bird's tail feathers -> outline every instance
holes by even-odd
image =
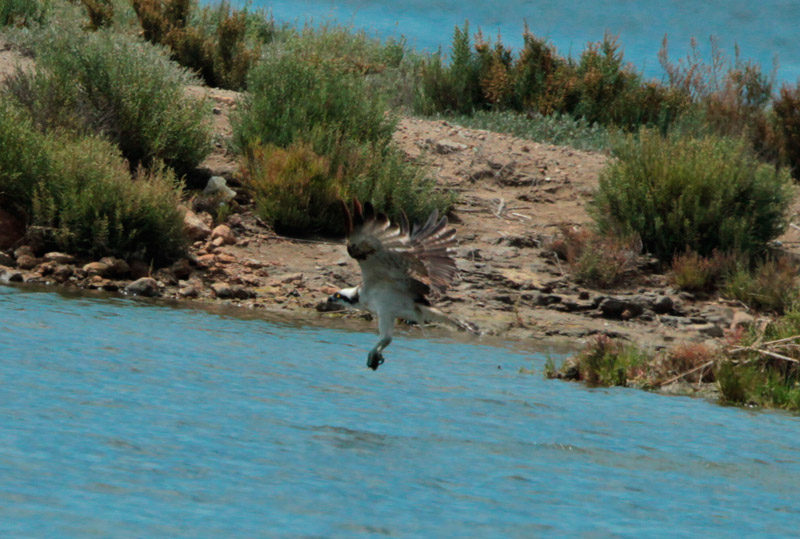
[[[452,326],[462,331],[466,331],[475,335],[481,335],[479,328],[471,322],[461,320],[447,315],[441,311],[433,307],[427,306],[421,306],[422,312],[425,318],[425,322],[431,322],[447,324]]]

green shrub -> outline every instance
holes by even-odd
[[[559,236],[548,246],[558,257],[565,260],[569,265],[572,278],[576,281],[585,285],[598,288],[610,288],[620,283],[626,278],[630,278],[636,267],[636,260],[640,247],[636,241],[610,237],[601,237],[589,230],[562,226]]]
[[[794,86],[784,85],[780,90],[780,96],[772,103],[782,141],[783,153],[795,179],[800,181],[800,81]]]
[[[59,34],[51,33],[37,43],[37,72],[19,72],[6,85],[8,91],[30,111],[36,121],[42,128],[63,127],[104,135],[118,146],[134,168],[140,164],[147,166],[160,159],[181,174],[191,171],[210,152],[210,126],[208,122],[208,106],[186,96],[183,87],[192,79],[168,60],[158,49],[122,34],[101,30],[87,35],[68,33]]]
[[[0,103],[0,129],[5,134],[0,141],[0,206],[23,218],[29,224],[37,226],[52,247],[76,254],[94,256],[112,255],[149,261],[165,262],[181,253],[183,248],[182,217],[177,209],[181,192],[180,185],[171,173],[157,166],[149,174],[140,170],[135,179],[131,179],[128,166],[111,144],[96,137],[80,138],[54,131],[45,134],[36,129],[29,117],[3,99]]]
[[[233,119],[234,142],[241,149],[256,141],[285,147],[306,135],[312,127],[336,134],[335,138],[344,138],[362,142],[379,142],[384,144],[389,140],[394,129],[394,122],[385,115],[385,103],[370,92],[362,76],[343,71],[327,60],[312,64],[293,54],[276,54],[267,58],[252,70],[248,83],[248,91]]]
[[[583,351],[571,358],[557,371],[550,367],[548,377],[559,377],[583,381],[591,386],[623,386],[643,380],[647,366],[651,359],[651,355],[645,351],[630,345],[622,345],[606,336],[600,335],[590,340]]]
[[[199,10],[195,9],[195,4],[189,0],[131,0],[143,30],[145,38],[154,43],[168,46],[172,53],[172,58],[183,66],[199,74],[208,86],[239,90],[244,87],[248,71],[259,56],[258,47],[248,48],[247,39],[249,20],[259,17],[259,13],[249,14],[246,8],[239,10],[231,10],[230,2],[224,1],[215,6],[207,6]]]
[[[757,254],[765,249],[767,242],[781,234],[786,224],[786,214],[791,199],[789,174],[758,162],[742,142],[714,137],[694,138],[664,138],[650,130],[642,130],[637,137],[629,136],[614,149],[614,160],[607,165],[601,175],[597,192],[590,209],[600,231],[605,234],[637,234],[641,238],[644,248],[666,262],[676,254],[690,249],[702,256],[709,256],[716,249],[722,251],[738,251],[748,255]]]
[[[12,25],[17,26],[29,26],[32,24],[43,22],[49,4],[48,0],[0,0],[0,26]]]
[[[785,258],[771,259],[762,262],[752,271],[744,267],[727,277],[723,291],[723,295],[729,298],[737,300],[754,309],[782,314],[789,310],[796,304],[798,297],[797,279],[798,269],[796,264]]]

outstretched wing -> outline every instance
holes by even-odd
[[[352,215],[344,203],[347,220],[348,241],[347,245],[348,253],[359,262],[365,284],[370,284],[382,280],[392,280],[405,287],[414,293],[424,296],[432,292],[436,294],[443,292],[456,276],[457,269],[450,250],[456,245],[455,230],[449,227],[446,216],[440,218],[437,211],[433,212],[424,225],[411,228],[405,215],[401,214],[400,223],[393,223],[383,214],[377,213],[369,202],[362,205],[354,199]]]

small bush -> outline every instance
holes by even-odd
[[[795,179],[800,181],[800,81],[794,86],[784,85],[780,90],[780,96],[772,103],[782,141],[783,153]]]
[[[643,382],[648,364],[651,358],[649,354],[633,346],[622,345],[606,336],[601,335],[590,340],[583,351],[568,360],[561,369],[561,376],[552,368],[548,369],[548,377],[561,377],[583,381],[591,386],[626,386],[630,383]]]
[[[761,263],[752,271],[746,268],[740,269],[727,278],[724,286],[723,295],[729,298],[738,300],[755,309],[782,314],[794,306],[798,298],[797,278],[798,266],[786,257],[775,259],[770,259]]]
[[[259,56],[258,47],[248,48],[247,39],[249,19],[258,15],[250,15],[246,9],[232,10],[228,1],[224,1],[215,7],[206,7],[199,11],[194,9],[194,4],[189,0],[133,0],[133,6],[141,24],[146,39],[154,43],[168,46],[172,52],[172,58],[183,66],[199,74],[208,86],[239,90],[244,87],[249,70]]]
[[[641,238],[644,248],[666,262],[678,253],[690,249],[702,256],[710,256],[714,250],[743,252],[747,256],[763,252],[768,242],[782,233],[786,225],[787,211],[791,199],[789,174],[759,163],[742,142],[708,136],[702,139],[663,137],[651,130],[642,130],[638,137],[629,136],[613,150],[615,158],[601,173],[598,191],[590,209],[600,232],[606,234],[637,234]]]
[[[654,365],[652,374],[662,381],[666,381],[679,376],[681,380],[692,383],[710,383],[715,381],[714,374],[714,367],[718,352],[701,343],[681,344],[661,355]]]
[[[0,205],[25,219],[27,223],[37,226],[52,247],[81,255],[98,256],[109,255],[160,262],[169,261],[183,251],[182,217],[177,209],[181,192],[180,185],[171,173],[157,166],[150,174],[140,171],[132,182],[127,164],[109,143],[96,137],[79,138],[55,132],[44,134],[37,130],[28,116],[4,100],[0,104],[0,128],[4,134],[0,143]]]
[[[210,151],[210,126],[207,121],[208,106],[184,96],[184,85],[192,79],[167,59],[153,46],[122,35],[101,30],[88,35],[65,34],[48,36],[40,41],[37,50],[37,69],[35,73],[19,71],[6,85],[6,90],[28,109],[41,128],[64,127],[91,133],[102,134],[118,145],[133,168],[162,160],[181,174],[191,171]]]
[[[671,272],[671,278],[673,283],[682,290],[711,292],[718,287],[725,277],[733,273],[741,262],[736,254],[725,254],[715,250],[710,257],[703,257],[692,251],[687,251],[674,257],[672,261]]]
[[[0,25],[5,26],[9,25],[20,26],[30,26],[30,25],[43,22],[47,11],[47,0],[0,0]]]
[[[617,238],[601,237],[587,229],[579,229],[568,227],[562,227],[558,238],[551,243],[550,248],[561,258],[568,262],[572,276],[576,281],[588,286],[600,288],[609,288],[620,283],[625,277],[629,277],[636,267],[637,256],[641,247],[633,240],[624,241]]]

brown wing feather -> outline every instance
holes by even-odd
[[[348,238],[348,253],[359,262],[364,280],[381,279],[390,279],[401,282],[416,294],[424,296],[432,291],[436,293],[444,291],[457,275],[457,269],[450,250],[456,245],[455,230],[448,227],[447,217],[440,218],[435,210],[422,226],[410,227],[406,216],[402,213],[397,224],[391,222],[384,214],[376,213],[373,206],[367,201],[363,206],[355,199],[353,217],[347,209],[348,224],[353,223]]]

